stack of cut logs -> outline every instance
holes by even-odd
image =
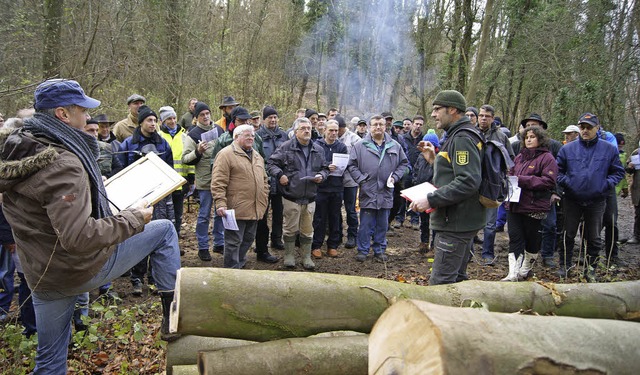
[[[175,375],[188,374],[332,374],[635,374],[640,368],[640,313],[640,281],[594,284],[549,284],[533,282],[510,283],[470,281],[449,285],[426,287],[378,279],[330,274],[219,269],[215,268],[184,268],[179,271],[171,319],[171,331],[183,334],[181,338],[169,344],[167,350],[167,373]]]

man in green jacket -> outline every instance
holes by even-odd
[[[436,122],[436,127],[446,131],[448,136],[437,155],[432,144],[424,141],[419,144],[419,148],[429,163],[434,164],[434,174],[433,183],[438,189],[411,204],[411,209],[419,212],[434,209],[430,216],[430,226],[436,233],[434,244],[435,256],[429,285],[454,283],[467,279],[466,267],[471,255],[473,235],[480,229],[484,227],[486,211],[479,201],[478,191],[481,181],[481,163],[483,155],[482,144],[477,141],[472,132],[477,133],[469,119],[465,114],[466,100],[459,92],[452,90],[443,90],[434,99],[431,116]]]

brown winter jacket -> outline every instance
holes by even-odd
[[[98,273],[119,243],[144,229],[144,219],[140,210],[124,210],[110,218],[96,219],[90,216],[92,208],[89,178],[79,158],[60,145],[54,144],[43,138],[36,138],[26,131],[16,130],[10,134],[3,129],[0,133],[0,191],[3,195],[5,215],[13,230],[18,253],[29,286],[36,291],[68,291],[90,280]]]
[[[126,118],[118,122],[114,125],[113,132],[119,142],[123,142],[127,138],[133,135],[134,132],[138,125],[137,117],[130,113]]]
[[[216,207],[224,207],[235,210],[235,216],[237,220],[258,220],[262,218],[267,209],[269,186],[264,164],[264,159],[254,149],[251,158],[234,142],[219,152],[214,162],[212,175],[211,190]]]

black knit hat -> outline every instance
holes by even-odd
[[[467,107],[466,100],[463,95],[459,92],[454,90],[443,90],[438,93],[432,104],[433,105],[438,105],[446,107],[451,107],[456,108],[464,113]]]
[[[149,107],[145,105],[143,105],[138,108],[138,124],[141,124],[147,117],[152,116],[156,117],[156,121],[158,117],[154,111]]]
[[[270,116],[273,115],[279,116],[276,110],[273,106],[265,106],[263,109],[263,114],[262,112],[263,119],[265,119]]]
[[[544,129],[547,129],[548,127],[547,123],[545,122],[539,114],[535,113],[531,113],[528,117],[522,120],[520,124],[524,127],[526,127],[526,122],[530,120],[537,121],[539,122]]]
[[[478,109],[472,106],[466,108],[465,113],[467,112],[471,112],[475,114],[475,115],[477,118],[479,113]]]
[[[206,104],[203,102],[197,102],[194,109],[194,113],[193,117],[196,118],[199,116],[200,112],[201,112],[204,110],[209,110],[210,112],[210,109],[207,104]]]
[[[338,115],[337,114],[334,118],[334,120],[338,122],[339,129],[340,128],[344,128],[346,127],[346,123],[344,118],[342,116]]]
[[[305,113],[305,117],[308,118],[309,118],[315,114],[316,116],[318,113],[318,112],[312,109],[306,109]]]
[[[234,121],[235,123],[236,118],[242,119],[243,120],[247,120],[252,118],[251,114],[250,114],[246,108],[238,106],[233,109],[230,114],[232,121]]]

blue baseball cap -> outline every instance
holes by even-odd
[[[72,105],[76,105],[85,108],[95,108],[99,106],[101,102],[97,100],[87,96],[81,86],[75,80],[59,79],[50,79],[37,86],[34,94],[35,102],[34,106],[36,110],[53,108]]]

